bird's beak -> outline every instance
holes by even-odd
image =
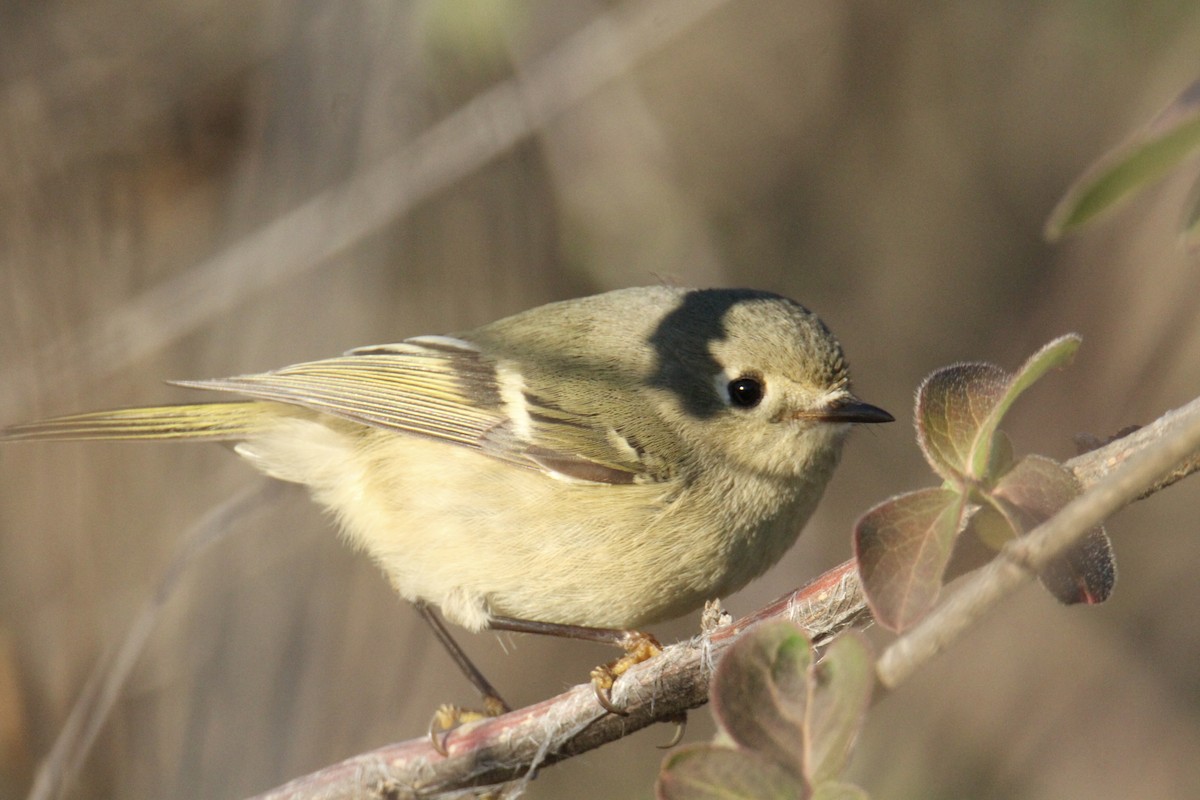
[[[864,424],[885,423],[894,421],[894,417],[888,412],[880,408],[850,397],[845,400],[835,402],[823,408],[806,411],[795,416],[799,418],[835,423],[857,423]]]

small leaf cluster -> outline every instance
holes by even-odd
[[[992,363],[957,364],[931,373],[918,390],[915,413],[918,441],[925,458],[943,482],[941,486],[898,495],[870,509],[855,523],[854,544],[864,589],[876,621],[897,632],[909,628],[925,614],[937,600],[956,541],[965,530],[971,530],[992,550],[1040,525],[1082,492],[1073,472],[1047,456],[1031,455],[1015,461],[1010,440],[998,426],[1016,398],[1049,370],[1069,363],[1080,343],[1079,336],[1067,335],[1048,343],[1012,375]],[[1111,544],[1102,527],[1096,527],[1039,575],[1045,587],[1063,603],[1097,603],[1107,598],[1116,579]]]
[[[845,633],[830,645],[820,662],[815,661],[813,648],[801,629],[791,622],[781,621],[762,624],[742,636],[722,657],[713,679],[710,695],[719,730],[715,742],[680,748],[665,759],[655,789],[660,800],[867,800],[865,791],[839,780],[865,716],[873,688],[874,668],[871,651],[860,633]]]

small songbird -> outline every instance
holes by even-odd
[[[3,439],[186,439],[236,442],[236,452],[269,476],[307,486],[315,500],[334,513],[347,540],[373,557],[404,599],[439,608],[445,617],[473,631],[522,621],[627,630],[681,615],[735,591],[776,563],[798,536],[834,471],[850,424],[889,422],[892,415],[853,396],[841,346],[824,324],[798,302],[754,290],[693,290],[660,286],[628,289],[545,305],[458,335],[417,337],[255,375],[179,384],[250,399],[84,413],[9,427]]]

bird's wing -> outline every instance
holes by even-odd
[[[214,380],[177,382],[183,386],[236,393],[254,398],[295,405],[377,428],[418,435],[480,450],[492,456],[574,480],[612,484],[631,483],[648,472],[640,453],[618,432],[588,415],[549,404],[528,392],[516,372],[499,366],[468,342],[448,337],[418,337],[400,343],[355,349],[340,357],[294,365],[266,373]]]

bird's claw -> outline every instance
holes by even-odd
[[[612,687],[617,679],[634,666],[650,659],[662,652],[662,647],[652,635],[637,631],[630,631],[628,638],[619,644],[626,651],[625,655],[613,661],[595,668],[591,673],[591,681],[598,702],[608,712],[625,717],[629,713],[612,702]]]
[[[499,716],[509,710],[500,698],[485,697],[484,702],[484,710],[480,711],[464,708],[450,704],[444,704],[438,707],[429,723],[428,734],[431,744],[437,753],[444,757],[448,756],[448,739],[455,730],[465,724]]]
[[[670,720],[674,723],[675,729],[670,741],[662,745],[657,745],[658,749],[666,750],[674,748],[683,738],[686,731],[687,723],[687,712],[683,711]]]

